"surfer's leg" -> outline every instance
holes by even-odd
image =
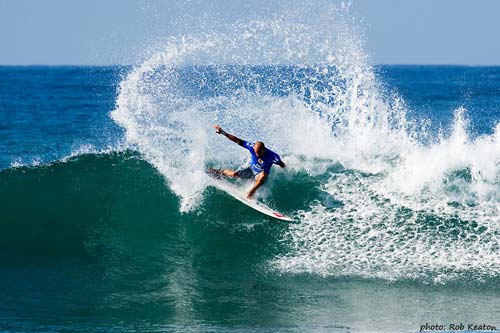
[[[237,171],[235,171],[227,169],[221,169],[207,168],[207,173],[218,178],[221,175],[228,177],[233,178],[237,177]]]
[[[255,181],[252,187],[248,193],[247,192],[247,197],[248,199],[252,198],[255,192],[259,187],[263,185],[267,178],[267,174],[266,175],[264,171],[261,172],[255,176]]]
[[[225,176],[227,177],[234,178],[238,177],[238,172],[233,170],[227,169],[223,169],[225,170],[220,170],[220,173]]]
[[[209,174],[218,175],[222,175],[231,178],[245,178],[249,179],[254,177],[252,171],[248,168],[240,169],[236,170],[226,169],[218,169],[208,168],[207,171]]]

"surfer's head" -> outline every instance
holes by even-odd
[[[253,148],[256,154],[259,158],[263,157],[265,155],[266,149],[264,143],[260,141],[256,141],[254,145],[253,144]]]

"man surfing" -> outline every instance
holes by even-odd
[[[237,170],[224,169],[220,170],[209,168],[208,171],[212,173],[224,175],[224,176],[234,178],[254,178],[255,181],[252,187],[247,194],[247,199],[251,199],[256,191],[266,180],[270,172],[272,165],[276,164],[283,168],[285,167],[285,163],[281,159],[279,155],[266,147],[262,141],[250,142],[240,139],[235,136],[224,131],[218,124],[214,126],[216,133],[224,135],[230,140],[247,149],[250,153],[250,161],[249,165]]]

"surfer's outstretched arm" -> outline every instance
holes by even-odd
[[[215,125],[214,127],[216,131],[216,133],[221,134],[225,136],[230,140],[236,143],[241,146],[243,146],[244,141],[233,135],[224,131],[219,125]]]

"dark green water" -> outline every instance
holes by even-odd
[[[500,307],[500,289],[495,281],[487,282],[460,281],[444,285],[427,285],[418,281],[389,281],[345,276],[329,277],[307,274],[288,274],[273,268],[272,260],[291,250],[283,236],[291,226],[260,215],[222,193],[208,188],[201,205],[192,212],[181,214],[178,208],[179,202],[158,172],[134,153],[126,152],[98,155],[86,155],[45,166],[12,168],[0,172],[1,227],[0,242],[0,318],[2,331],[121,332],[130,331],[165,332],[272,332],[418,331],[421,324],[428,322],[448,323],[461,322],[496,324]],[[296,192],[314,187],[313,180],[299,177],[292,187]],[[288,201],[286,197],[274,204],[286,210],[286,202],[301,206],[309,203]],[[319,190],[308,195],[309,200],[320,198]],[[276,181],[271,190],[280,192],[282,184]]]

